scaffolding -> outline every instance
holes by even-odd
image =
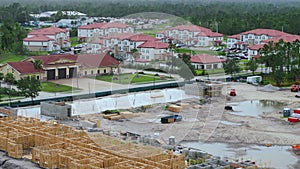
[[[105,169],[103,168],[112,169],[180,169],[184,168],[184,155],[175,155],[171,152],[166,153],[161,149],[148,146],[144,146],[119,140],[111,137],[100,134],[90,134],[90,135],[83,131],[78,131],[71,127],[50,122],[42,122],[37,119],[21,117],[6,117],[0,119],[0,150],[7,152],[9,157],[18,158],[26,158],[39,165],[40,167],[52,169],[56,168],[65,169]]]

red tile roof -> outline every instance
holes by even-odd
[[[222,59],[218,58],[218,57],[206,54],[202,54],[198,55],[192,56],[191,57],[190,61],[193,63],[204,63],[202,64],[215,63],[223,62],[226,60]]]
[[[63,29],[52,26],[52,27],[45,28],[34,30],[27,35],[55,35],[59,33],[64,33],[69,31],[67,29]]]
[[[33,62],[28,61],[25,61],[21,62],[8,62],[7,64],[9,65],[16,70],[21,74],[30,74],[42,72],[44,71],[41,69],[35,69]]]
[[[97,23],[85,25],[78,27],[78,29],[92,29],[99,28],[99,29],[103,27],[106,23],[104,22],[102,23]]]
[[[289,34],[281,31],[270,29],[253,29],[255,30],[251,30],[246,32],[241,33],[241,35],[251,34],[258,35],[267,35],[272,37],[276,37],[286,35],[291,35]]]
[[[208,36],[211,37],[223,37],[223,34],[216,32],[211,32],[213,31],[209,32],[208,31]]]
[[[41,60],[44,68],[50,66],[48,67],[53,66],[53,63],[57,61],[63,61],[56,64],[54,66],[70,64],[74,64],[78,63],[82,65],[83,67],[88,68],[104,67],[111,66],[116,66],[120,63],[117,60],[106,53],[101,53],[103,54],[83,54],[73,55],[69,54],[53,55],[37,56],[33,56],[22,61],[18,62],[10,62],[6,63],[8,64],[22,74],[29,74],[42,72],[45,70],[39,69],[35,69],[32,60]],[[64,62],[65,60],[69,60],[71,62]]]
[[[100,53],[98,54],[78,54],[77,57],[77,62],[81,64],[83,67],[88,68],[106,67],[111,66],[116,66],[120,63],[116,59],[110,56],[109,54],[105,53]]]
[[[195,25],[178,25],[180,26],[176,26],[168,29],[169,30],[177,30],[181,31],[186,30],[192,32],[201,32],[195,36],[200,36],[217,37],[222,37],[223,35],[223,34],[211,31],[210,29],[203,27]]]
[[[81,26],[77,29],[96,29],[96,28],[100,29],[115,28],[125,28],[129,27],[128,25],[118,22],[111,22],[107,23],[103,22],[104,23],[97,23]]]
[[[157,40],[157,39],[151,36],[143,34],[136,34],[132,36],[128,39],[131,41],[135,42],[148,41],[153,41]]]
[[[242,35],[238,34],[235,34],[237,35],[233,35],[226,37],[229,38],[240,40],[240,36]]]
[[[75,55],[67,54],[60,54],[58,55],[51,55],[37,56],[33,56],[31,57],[32,59],[37,60],[41,60],[44,66],[44,67],[51,66],[53,62],[55,62],[61,60],[69,60],[73,62],[74,63],[76,62],[77,58]],[[30,58],[26,59],[29,60]]]
[[[292,43],[297,40],[300,40],[300,36],[298,35],[285,35],[287,36],[282,36],[268,39],[264,41],[261,42],[267,43],[271,41],[275,42],[275,43],[279,42],[280,39],[284,40],[283,41]]]
[[[120,40],[131,39],[129,38],[133,36],[137,34],[135,33],[119,33],[117,34],[105,37],[105,39],[118,39]]]
[[[240,45],[245,43],[242,41],[234,43],[236,45]]]
[[[256,55],[252,56],[252,58],[256,59],[260,58],[260,55]]]
[[[158,41],[146,41],[146,42],[138,46],[137,48],[150,48],[161,49],[165,49],[169,47],[169,43],[166,43]]]
[[[24,37],[23,41],[30,42],[47,42],[52,40],[54,40],[46,36],[42,35],[38,35],[36,36],[25,38]]]
[[[104,44],[104,39],[98,39],[91,42],[93,44]]]
[[[264,44],[258,44],[248,47],[250,50],[258,50],[262,48],[263,48]]]

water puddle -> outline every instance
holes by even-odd
[[[250,160],[255,161],[258,166],[262,167],[266,167],[279,169],[288,168],[293,168],[292,166],[297,163],[298,159],[289,151],[290,147],[288,146],[274,146],[268,147],[262,146],[252,145],[248,147],[243,147],[235,145],[230,146],[230,144],[218,143],[211,143],[189,142],[183,142],[182,145],[202,150],[206,152],[215,156],[219,156],[223,159],[236,160]]]
[[[269,100],[248,100],[250,101],[245,101],[241,102],[231,103],[232,107],[234,111],[229,113],[231,114],[245,116],[249,116],[258,117],[264,113],[272,112],[278,110],[278,109],[282,109],[285,104],[284,104],[280,102]]]

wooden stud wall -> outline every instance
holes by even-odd
[[[184,168],[184,156],[180,155],[174,155],[171,153],[166,153],[159,149],[148,146],[143,146],[136,144],[124,142],[101,134],[93,134],[89,135],[85,132],[76,130],[68,126],[46,122],[42,122],[37,119],[21,117],[8,117],[0,119],[0,146],[0,150],[7,151],[9,156],[16,158],[23,158],[25,155],[35,163],[39,164],[42,167],[52,169],[56,168],[65,169],[126,169],[179,169]]]

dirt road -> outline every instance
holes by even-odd
[[[249,100],[273,100],[285,103],[285,107],[296,108],[300,106],[300,100],[294,97],[295,93],[291,93],[289,90],[269,92],[258,91],[259,87],[243,83],[228,83],[223,89],[224,94],[227,94],[231,88],[235,88],[237,92],[237,97],[231,97],[225,96],[212,98],[210,103],[203,104],[201,109],[193,108],[193,107],[200,104],[199,99],[193,99],[183,100],[182,102],[189,104],[189,107],[182,109],[184,110],[180,113],[183,117],[183,121],[170,124],[160,124],[160,118],[174,113],[164,109],[165,104],[159,104],[153,105],[138,117],[128,119],[122,122],[110,121],[105,119],[101,119],[102,126],[107,129],[118,131],[128,131],[144,135],[152,135],[155,133],[159,133],[162,140],[167,141],[170,136],[175,136],[176,142],[187,141],[199,141],[218,142],[231,143],[254,144],[261,144],[284,145],[299,144],[300,137],[299,135],[300,129],[299,124],[290,124],[285,118],[281,118],[282,114],[279,114],[283,107],[275,110],[272,112],[267,112],[258,117],[234,115],[228,111],[224,110],[224,106],[234,102]]]

